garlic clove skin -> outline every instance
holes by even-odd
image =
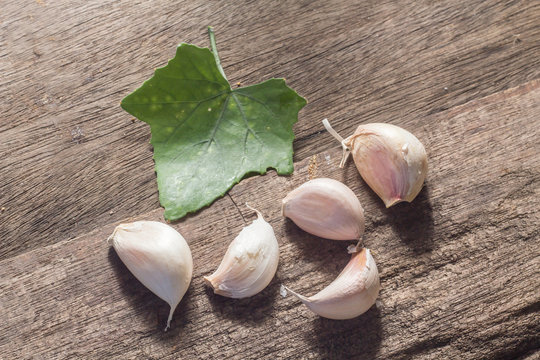
[[[279,245],[272,226],[264,220],[260,212],[252,208],[259,217],[249,225],[243,228],[236,238],[230,244],[218,268],[212,275],[204,277],[206,283],[213,288],[215,294],[233,298],[244,298],[253,296],[263,290],[272,280],[277,270],[279,258]]]
[[[338,320],[352,319],[366,312],[375,302],[380,289],[379,274],[374,260],[369,250],[364,248],[358,252],[353,254],[349,262],[344,269],[332,283],[315,295],[308,297],[303,296],[285,287],[289,291],[303,302],[310,310],[319,315],[326,318]]]
[[[359,126],[353,135],[344,140],[344,144],[350,148],[352,153],[355,164],[364,180],[378,195],[384,201],[386,208],[403,201],[411,202],[421,190],[427,173],[427,157],[425,149],[421,142],[411,133],[397,126],[380,123],[374,123]]]
[[[341,142],[344,150],[344,154],[340,167],[342,167],[350,152],[353,156],[355,164],[363,179],[370,187],[384,202],[387,208],[397,203],[405,201],[410,202],[417,196],[423,185],[428,169],[427,156],[424,146],[413,134],[402,128],[394,125],[383,123],[376,123],[360,125],[353,135],[343,140],[331,127],[326,118],[323,123],[329,132]]]
[[[191,251],[185,239],[177,231],[167,224],[153,221],[138,221],[131,223],[127,223],[118,225],[109,239],[112,239],[113,247],[122,261],[130,271],[139,281],[156,295],[165,301],[171,306],[165,330],[169,328],[174,311],[189,287],[192,278],[193,266]]]
[[[291,219],[295,224],[308,233],[327,239],[338,240],[358,240],[362,236],[365,226],[364,211],[358,199],[352,190],[342,183],[336,180],[327,178],[318,178],[309,181],[290,192],[282,201],[282,215]]]

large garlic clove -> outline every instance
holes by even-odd
[[[361,249],[360,251],[353,254],[350,261],[339,275],[332,283],[315,295],[310,297],[305,297],[285,287],[288,290],[303,302],[310,310],[323,317],[337,320],[350,319],[359,316],[368,310],[375,302],[380,289],[379,275],[375,262],[368,249]]]
[[[342,167],[349,153],[352,153],[355,164],[362,177],[384,202],[387,208],[402,201],[411,202],[419,193],[426,177],[428,165],[426,152],[422,143],[411,133],[397,126],[383,123],[376,123],[361,125],[356,129],[355,133],[346,139],[342,139],[331,127],[326,118],[323,122],[328,131],[341,142],[344,149],[344,154],[340,167]]]
[[[169,327],[175,309],[186,292],[191,282],[193,267],[191,251],[185,239],[175,229],[163,223],[152,221],[138,221],[118,225],[109,239],[112,239],[113,246],[120,258],[133,275],[145,286],[170,305],[170,311],[167,322],[166,331]]]
[[[282,200],[282,214],[290,219],[304,231],[320,237],[335,240],[359,240],[364,231],[364,212],[359,200],[351,189],[339,181],[327,178],[317,178],[309,181],[292,191]]]
[[[253,209],[259,217],[249,225],[243,228],[239,234],[231,243],[219,267],[212,275],[204,277],[207,284],[213,288],[214,293],[231,298],[244,298],[252,296],[263,290],[271,281],[277,271],[279,256],[279,249],[277,240],[271,225],[265,221],[259,211]]]

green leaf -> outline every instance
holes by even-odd
[[[270,168],[274,168],[278,174],[289,174],[293,172],[292,151],[293,134],[292,127],[297,120],[299,111],[307,101],[286,85],[284,79],[273,79],[248,87],[232,89],[222,72],[213,37],[211,33],[214,56],[209,49],[182,43],[177,49],[176,55],[165,67],[157,69],[153,77],[145,82],[141,87],[123,99],[121,105],[124,110],[150,125],[160,201],[165,210],[165,219],[176,220],[211,203],[250,173],[264,173]]]

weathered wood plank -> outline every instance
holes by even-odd
[[[540,81],[533,82],[426,118],[426,125],[415,132],[428,148],[430,167],[426,186],[414,202],[386,209],[364,184],[350,163],[344,171],[337,168],[341,151],[335,148],[299,162],[292,177],[277,177],[274,173],[246,180],[209,208],[175,225],[189,241],[193,254],[195,267],[193,283],[175,315],[170,332],[161,332],[169,309],[132,277],[105,241],[115,225],[108,225],[76,238],[40,248],[0,262],[0,356],[27,358],[219,358],[363,358],[396,359],[413,357],[429,359],[452,358],[467,359],[537,357],[539,340],[540,280],[539,218],[536,202],[540,182],[539,141],[536,118],[540,108]],[[377,305],[361,317],[346,322],[320,319],[291,297],[281,298],[277,290],[282,282],[306,294],[313,294],[334,278],[348,260],[345,243],[311,237],[280,216],[280,199],[290,190],[308,179],[313,161],[317,164],[316,176],[328,176],[342,180],[357,193],[365,208],[367,225],[364,243],[373,250],[381,275],[382,289]],[[265,291],[251,299],[233,300],[213,295],[204,285],[201,276],[214,271],[231,239],[253,215],[242,205],[246,201],[262,210],[280,239],[281,255],[277,277]],[[161,209],[140,216],[144,219],[161,219]]]
[[[215,25],[223,64],[231,81],[252,84],[270,77],[286,77],[289,83],[310,101],[296,126],[295,159],[299,161],[334,146],[333,138],[321,135],[320,119],[327,116],[341,133],[350,133],[359,121],[389,121],[417,131],[428,124],[426,116],[539,77],[540,61],[540,5],[535,1],[373,1],[349,2],[341,0],[322,1],[218,2],[49,1],[14,2],[3,0],[0,13],[0,159],[0,207],[1,259],[85,233],[99,226],[154,209],[158,203],[148,128],[143,123],[135,122],[117,106],[120,100],[173,56],[175,44],[184,41],[207,45],[205,25]]]

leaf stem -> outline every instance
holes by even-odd
[[[208,32],[210,40],[213,55],[217,66],[222,76],[227,80],[226,76],[221,65],[221,63],[218,52],[216,43],[215,36],[212,26],[208,26]]]

